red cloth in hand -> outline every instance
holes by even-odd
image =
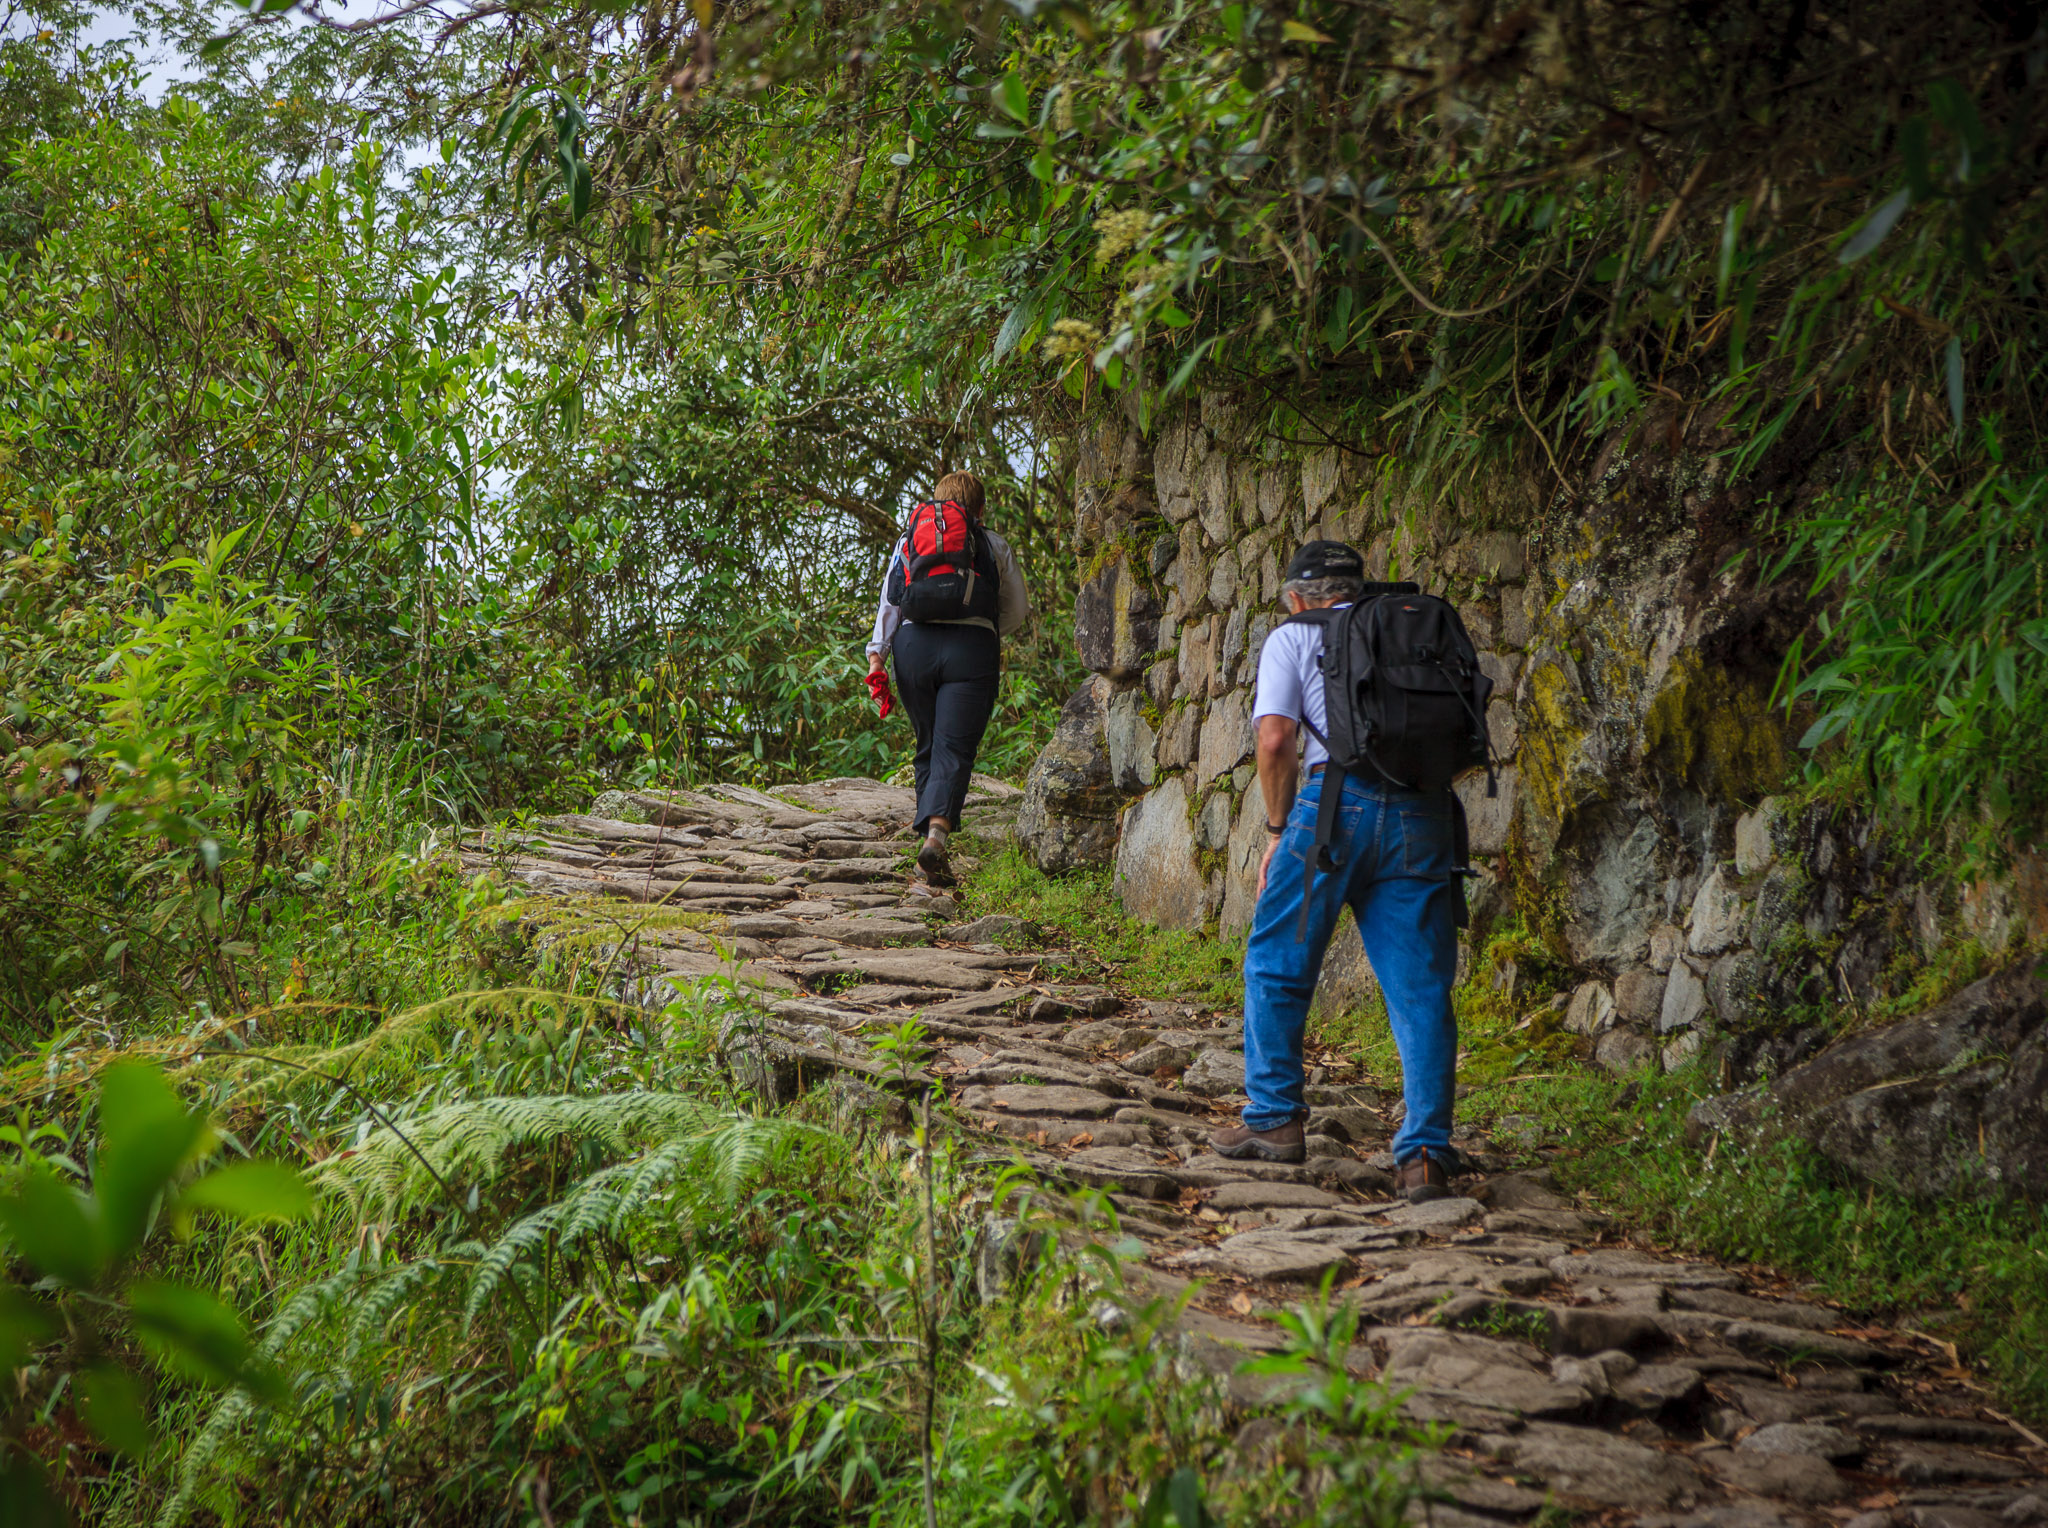
[[[886,672],[874,671],[867,674],[866,683],[875,702],[881,719],[886,719],[894,705],[894,699]]]

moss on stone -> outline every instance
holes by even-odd
[[[1537,812],[1555,828],[1578,803],[1570,798],[1567,785],[1571,759],[1580,751],[1587,734],[1584,705],[1574,675],[1566,667],[1561,654],[1539,652],[1531,661],[1518,759],[1524,786]]]
[[[726,915],[664,908],[594,896],[573,898],[527,898],[508,902],[490,912],[494,916],[532,928],[556,950],[591,951],[638,937],[651,937],[674,931],[688,931],[713,936],[722,935],[730,924]]]
[[[1642,733],[1644,758],[1710,793],[1748,803],[1769,794],[1783,784],[1788,768],[1783,724],[1762,685],[1725,668],[1705,666],[1694,653],[1680,654],[1645,716]]]

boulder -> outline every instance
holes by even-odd
[[[1218,693],[1250,680],[1254,676],[1245,670],[1246,642],[1250,623],[1246,607],[1239,605],[1230,610],[1218,648]]]
[[[1617,1006],[1613,995],[1605,984],[1597,982],[1585,982],[1573,994],[1565,1019],[1566,1028],[1574,1033],[1587,1036],[1598,1036],[1614,1025],[1617,1013]]]
[[[635,824],[643,824],[649,821],[648,813],[636,802],[631,794],[622,790],[612,789],[600,793],[592,803],[587,816]]]
[[[1679,1034],[1660,1049],[1660,1063],[1665,1073],[1674,1073],[1690,1063],[1702,1053],[1705,1043],[1703,1038],[1696,1030]]]
[[[1370,1008],[1379,994],[1378,984],[1367,957],[1354,916],[1348,907],[1339,914],[1337,925],[1327,950],[1313,1000],[1312,1012],[1319,1020]]]
[[[865,1049],[822,1025],[795,1025],[747,1010],[728,1020],[720,1032],[719,1051],[737,1083],[772,1104],[789,1103],[812,1087],[842,1079],[893,1092],[917,1093],[931,1086],[931,1078],[921,1070],[897,1070],[878,1061]]]
[[[1206,850],[1221,850],[1227,848],[1231,837],[1233,798],[1228,788],[1214,790],[1203,802],[1197,814],[1196,825],[1197,840],[1200,847]]]
[[[1646,1026],[1655,1020],[1660,1010],[1668,977],[1646,966],[1628,968],[1617,977],[1613,990],[1614,1003],[1620,1020]]]
[[[1511,700],[1496,695],[1487,708],[1487,723],[1492,748],[1497,758],[1505,760],[1513,757],[1520,742],[1520,723]]]
[[[1077,590],[1074,611],[1075,641],[1083,664],[1093,672],[1121,680],[1137,680],[1158,646],[1159,602],[1127,557],[1119,555],[1109,561]]]
[[[1177,420],[1162,430],[1153,454],[1154,487],[1163,513],[1169,521],[1177,524],[1190,518],[1195,510],[1192,480],[1210,450],[1206,431],[1195,420]]]
[[[1770,1454],[1796,1454],[1815,1455],[1834,1463],[1859,1458],[1865,1450],[1862,1441],[1853,1434],[1836,1427],[1813,1423],[1778,1423],[1765,1426],[1743,1437],[1736,1445],[1737,1451]]]
[[[1523,578],[1527,563],[1526,547],[1521,537],[1508,532],[1478,532],[1453,545],[1446,556],[1451,571],[1475,580],[1515,583]]]
[[[1178,660],[1175,654],[1169,653],[1147,668],[1143,682],[1145,691],[1158,711],[1163,713],[1170,704],[1178,684]]]
[[[1671,966],[1656,1026],[1658,1032],[1667,1034],[1690,1027],[1700,1019],[1707,1009],[1707,991],[1702,975],[1687,958],[1680,957]]]
[[[1698,1141],[1719,1130],[1751,1137],[1789,1133],[1808,1141],[1822,1156],[1855,1178],[1931,1199],[1974,1189],[2017,1193],[2036,1202],[2048,1199],[2048,1132],[2041,1125],[2041,1102],[2048,1093],[2048,987],[2031,959],[1965,989],[1918,1017],[1848,1037],[1762,1087],[1701,1102],[1689,1118],[1689,1132]]]
[[[1218,899],[1212,892],[1209,879],[1198,863],[1186,792],[1178,779],[1169,779],[1131,805],[1125,815],[1121,839],[1115,846],[1115,886],[1126,912],[1135,917],[1165,928],[1200,929],[1214,913]]]
[[[1786,815],[1786,804],[1781,797],[1770,797],[1760,802],[1756,809],[1739,817],[1735,826],[1735,867],[1737,875],[1747,878],[1767,870],[1776,858],[1775,836]]]
[[[1196,781],[1197,790],[1249,760],[1253,752],[1254,737],[1249,712],[1249,695],[1243,691],[1232,691],[1209,708],[1200,729]]]
[[[1564,933],[1573,961],[1585,967],[1633,960],[1646,942],[1663,906],[1662,884],[1665,878],[1662,844],[1654,815],[1629,809],[1603,808],[1582,814],[1582,824],[1566,858],[1573,869],[1566,886],[1567,918]]]
[[[1679,952],[1684,948],[1684,931],[1671,924],[1659,924],[1651,929],[1648,938],[1646,962],[1647,969],[1659,976],[1668,973]]]
[[[1256,906],[1258,868],[1270,840],[1265,830],[1266,816],[1262,789],[1254,775],[1237,801],[1237,815],[1225,851],[1225,875],[1219,929],[1226,936],[1248,929]]]
[[[1636,1511],[1668,1506],[1697,1497],[1703,1483],[1697,1468],[1681,1455],[1662,1452],[1616,1434],[1538,1421],[1516,1434],[1486,1436],[1478,1440],[1486,1452],[1514,1466],[1518,1473],[1540,1477],[1560,1494]]]
[[[1243,1054],[1223,1049],[1209,1049],[1197,1056],[1182,1076],[1182,1086],[1190,1093],[1208,1097],[1220,1097],[1242,1093],[1245,1083],[1245,1068]]]
[[[1764,1006],[1764,984],[1767,972],[1763,959],[1753,950],[1743,949],[1724,954],[1715,960],[1708,972],[1705,985],[1709,1005],[1724,1027],[1738,1028],[1760,1016]]]
[[[1119,692],[1110,698],[1105,714],[1105,732],[1112,782],[1119,792],[1134,794],[1156,784],[1156,736],[1146,717],[1146,694],[1141,688]]]
[[[1219,452],[1204,462],[1197,481],[1196,506],[1202,527],[1212,545],[1223,545],[1231,540],[1231,502],[1229,465],[1226,457]]]
[[[1206,699],[1211,693],[1216,674],[1216,649],[1225,625],[1212,617],[1206,616],[1189,622],[1182,631],[1178,659],[1178,669],[1182,693],[1193,699]]]
[[[1471,771],[1457,781],[1454,787],[1466,812],[1470,853],[1475,857],[1499,854],[1506,849],[1520,799],[1520,774],[1514,766],[1510,765],[1495,770],[1495,795],[1487,795],[1487,777],[1483,771]],[[1499,744],[1496,730],[1496,749]]]
[[[1654,1064],[1658,1059],[1659,1047],[1656,1041],[1633,1028],[1614,1027],[1600,1037],[1595,1050],[1595,1062],[1609,1071],[1626,1074]]]
[[[1025,939],[1028,935],[1028,926],[1023,919],[1007,914],[990,914],[968,922],[949,925],[943,931],[943,937],[951,942],[972,945]]]
[[[1066,704],[1052,738],[1031,769],[1017,820],[1017,836],[1032,861],[1047,874],[1108,862],[1116,850],[1119,818],[1129,797],[1113,779],[1106,729],[1107,710],[1116,690],[1109,680],[1097,676],[1076,690]]]
[[[1688,947],[1692,953],[1705,956],[1718,954],[1741,941],[1747,920],[1739,881],[1727,867],[1717,866],[1702,884],[1694,902],[1688,926]]]
[[[1795,926],[1804,897],[1802,877],[1795,867],[1779,863],[1768,871],[1758,891],[1748,930],[1748,941],[1755,949],[1768,955],[1786,930]]]

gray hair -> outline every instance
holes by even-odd
[[[1362,596],[1364,586],[1361,580],[1346,576],[1332,576],[1319,578],[1290,581],[1283,585],[1283,595],[1292,593],[1310,606],[1331,603],[1355,602]]]

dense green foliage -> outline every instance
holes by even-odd
[[[57,31],[10,41],[10,79],[41,79],[0,184],[10,223],[0,383],[0,735],[9,789],[0,818],[0,1013],[27,1034],[89,1019],[127,1022],[167,1001],[227,1011],[270,983],[258,936],[291,899],[333,874],[355,756],[395,751],[433,776],[445,820],[582,793],[594,779],[892,772],[905,754],[907,726],[878,727],[857,674],[891,512],[846,497],[860,491],[900,504],[945,460],[943,444],[875,414],[876,448],[832,444],[822,485],[778,448],[781,428],[806,409],[844,430],[839,390],[869,387],[858,356],[845,376],[743,375],[718,346],[667,373],[594,354],[572,323],[523,321],[502,300],[517,272],[449,138],[422,155],[368,141],[297,164],[217,96],[215,116],[179,94],[147,108],[120,58],[66,57]],[[1015,652],[986,766],[1020,772],[1069,665],[1049,532],[1019,539],[1050,598],[1037,629]],[[993,474],[995,516],[1006,521],[1012,479]]]
[[[1394,1528],[1417,1485],[1407,1462],[1432,1440],[1403,1425],[1384,1390],[1349,1378],[1340,1361],[1356,1320],[1312,1303],[1288,1317],[1289,1346],[1259,1369],[1298,1380],[1273,1449],[1255,1460],[1233,1455],[1220,1381],[1190,1379],[1173,1344],[1153,1340],[1172,1309],[1122,1290],[1121,1260],[1134,1250],[1101,1195],[1033,1199],[976,1167],[943,1116],[906,1131],[858,1100],[820,1092],[777,1114],[734,1088],[712,1042],[750,1010],[713,994],[650,1012],[607,999],[610,958],[584,938],[559,937],[522,989],[481,985],[508,975],[505,936],[525,914],[405,854],[327,892],[385,904],[385,917],[352,917],[348,947],[295,940],[309,958],[281,1002],[126,1047],[159,1063],[185,1097],[82,1031],[29,1053],[3,1074],[15,1115],[0,1176],[0,1227],[39,1285],[7,1285],[0,1311],[0,1479],[11,1507],[53,1498],[91,1522],[164,1524],[257,1519],[300,1523],[925,1522],[926,1478],[941,1523],[1272,1524],[1311,1521]],[[386,1007],[334,1000],[350,967],[383,973]],[[415,847],[429,832],[389,797],[365,807]],[[217,1146],[302,1167],[245,1163],[192,1175]],[[976,1272],[1008,1257],[1010,1284],[983,1297]],[[165,1180],[176,1179],[149,1240],[137,1234]],[[202,1222],[221,1211],[249,1222],[222,1234]],[[922,1045],[912,1025],[894,1048],[914,1059]]]
[[[1932,819],[2039,818],[2045,784],[2022,697],[2048,689],[2041,579],[2041,313],[2048,50],[2034,7],[1990,1],[1951,13],[1885,5],[1844,23],[1795,4],[1493,7],[1387,3],[949,6],[775,0],[610,20],[577,12],[507,32],[508,76],[487,134],[519,172],[510,191],[552,253],[556,299],[623,353],[682,343],[706,321],[744,330],[808,375],[855,342],[916,408],[937,384],[964,400],[951,427],[1001,431],[1003,398],[1034,400],[1038,418],[1102,400],[1147,421],[1189,389],[1229,385],[1285,447],[1333,445],[1446,501],[1501,465],[1554,482],[1553,530],[1608,491],[1604,473],[1640,457],[1681,457],[1706,570],[1758,547],[1797,594],[1922,608],[1922,665],[1893,662],[1895,632],[1857,620],[1757,632],[1763,660],[1784,657],[1783,697],[1815,711],[1810,747],[1838,741],[1904,811]],[[1930,575],[1914,525],[1947,525],[1957,562],[1990,568],[1982,581]]]

